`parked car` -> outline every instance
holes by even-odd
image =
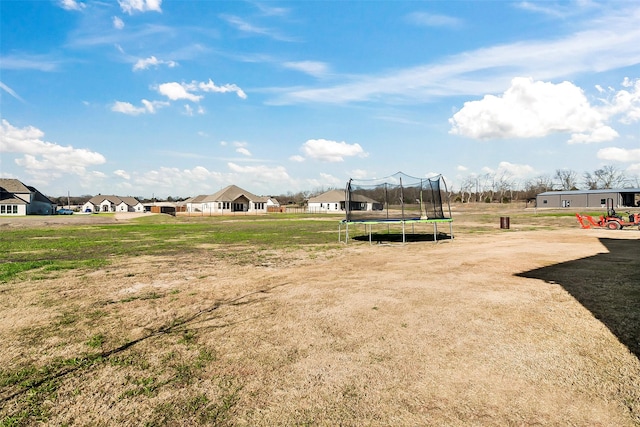
[[[58,215],[72,215],[74,213],[73,211],[69,209],[66,209],[62,208],[64,209],[59,209],[57,212]]]

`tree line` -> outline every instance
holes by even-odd
[[[621,188],[633,188],[640,187],[640,176],[630,176],[614,166],[608,165],[594,171],[588,171],[580,175],[575,171],[568,169],[557,169],[553,175],[541,175],[523,182],[516,180],[509,172],[489,173],[477,176],[470,176],[463,179],[458,190],[451,190],[452,201],[467,203],[472,202],[505,202],[529,200],[535,198],[537,194],[549,191],[586,190]]]

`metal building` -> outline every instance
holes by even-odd
[[[612,199],[614,208],[627,207],[640,207],[640,188],[626,188],[624,189],[610,189],[588,190],[562,191],[550,191],[541,193],[536,196],[536,208],[606,208],[607,199]]]

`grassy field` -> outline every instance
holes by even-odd
[[[636,233],[619,231],[625,239],[611,245],[609,258],[598,256],[597,239],[579,229],[572,213],[534,213],[526,210],[472,209],[455,207],[454,241],[378,247],[359,242],[337,243],[338,217],[287,216],[184,218],[155,215],[117,224],[3,228],[0,240],[0,426],[47,425],[561,425],[640,425],[640,372],[638,336],[640,315],[639,262],[627,252],[638,242]],[[610,294],[608,269],[615,265],[616,290]],[[509,215],[512,229],[499,230],[499,217]],[[570,238],[548,243],[556,229]],[[573,234],[579,235],[568,253],[555,248],[570,244]],[[435,271],[441,279],[427,279]]]

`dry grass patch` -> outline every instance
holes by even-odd
[[[59,277],[0,284],[0,337],[0,418],[2,425],[213,425],[265,426],[282,425],[451,425],[525,425],[640,426],[640,361],[624,338],[638,331],[613,314],[605,319],[575,292],[579,285],[570,271],[579,260],[599,269],[625,268],[615,276],[616,284],[634,290],[638,261],[602,245],[600,237],[614,237],[637,244],[637,234],[562,228],[531,231],[495,229],[475,235],[462,232],[452,241],[384,246],[355,243],[337,248],[322,245],[252,251],[250,246],[203,245],[195,254],[114,258],[109,265],[91,270],[60,271]],[[631,291],[626,301],[639,302]],[[637,305],[627,314],[638,315]]]

